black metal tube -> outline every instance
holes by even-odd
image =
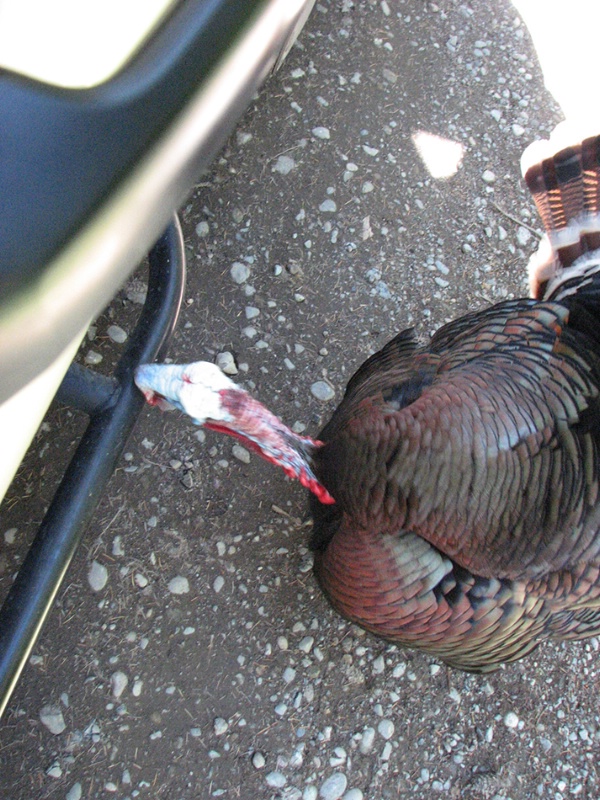
[[[92,370],[72,362],[58,390],[55,398],[62,403],[78,409],[92,416],[111,404],[119,385],[118,381],[114,378],[101,375]]]
[[[144,402],[132,379],[134,369],[138,364],[163,358],[177,319],[185,284],[185,260],[182,233],[176,217],[150,253],[150,267],[148,296],[139,321],[116,371],[119,387],[110,406],[93,415],[0,612],[0,715],[2,714],[49,611],[77,547],[117,462]]]

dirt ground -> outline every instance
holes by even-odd
[[[0,796],[12,800],[102,798],[345,800],[437,797],[514,800],[600,797],[600,677],[597,639],[565,645],[543,644],[530,658],[485,677],[457,672],[425,656],[380,642],[342,620],[329,607],[312,576],[305,491],[259,458],[234,448],[234,441],[197,430],[179,414],[147,409],[135,430],[0,725]],[[181,212],[189,264],[186,299],[170,355],[177,361],[210,359],[231,352],[241,382],[289,424],[314,436],[338,403],[349,376],[368,354],[409,324],[426,333],[469,309],[526,292],[525,266],[540,224],[519,179],[518,159],[528,142],[548,134],[560,116],[545,88],[529,37],[509,0],[429,3],[418,0],[321,0],[280,72],[271,78]],[[59,406],[52,408],[0,511],[0,589],[3,597],[39,522],[85,418]],[[93,326],[79,356],[102,355],[99,369],[108,370],[122,347],[111,338],[110,326],[133,330],[145,277],[143,268]],[[414,142],[418,132],[436,135],[463,147],[459,170],[449,178],[432,177]],[[432,138],[417,139],[428,158]],[[316,382],[325,383],[324,400],[314,395]]]

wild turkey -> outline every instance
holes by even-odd
[[[548,234],[531,274],[534,299],[510,300],[467,315],[441,328],[426,345],[410,330],[403,331],[360,367],[348,384],[344,398],[316,441],[296,434],[209,363],[141,366],[135,380],[150,404],[178,407],[198,424],[236,436],[310,489],[316,577],[335,609],[358,625],[392,642],[421,649],[461,669],[487,672],[529,653],[543,638],[576,639],[600,633],[600,403],[600,135],[554,154],[551,150],[524,172]]]

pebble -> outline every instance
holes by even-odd
[[[318,792],[317,788],[313,785],[309,785],[305,787],[302,796],[302,800],[317,800]]]
[[[202,220],[197,224],[195,229],[196,233],[200,238],[204,238],[209,234],[210,230],[209,224],[206,220]]]
[[[39,716],[42,723],[52,734],[57,735],[62,733],[66,728],[66,724],[60,708],[56,705],[46,705],[41,708]]]
[[[111,676],[111,684],[112,694],[116,699],[120,698],[128,684],[128,677],[124,672],[120,671],[115,671]]]
[[[136,573],[134,577],[134,581],[136,585],[140,588],[145,588],[148,584],[148,579],[141,573]]]
[[[168,589],[170,593],[177,595],[185,594],[189,592],[189,583],[188,579],[182,576],[176,576],[169,581],[168,585]]]
[[[230,275],[232,279],[235,283],[240,285],[246,282],[250,274],[250,270],[248,266],[240,262],[234,262],[230,269]]]
[[[506,714],[504,718],[504,724],[509,728],[517,728],[519,721],[518,717],[515,713],[511,711]]]
[[[347,779],[344,773],[336,772],[324,781],[319,790],[319,796],[324,800],[339,800],[344,793],[347,787]]]
[[[85,363],[91,366],[95,366],[102,362],[103,356],[97,352],[93,350],[89,350],[84,359]]]
[[[369,753],[373,747],[375,738],[375,732],[374,728],[369,726],[370,727],[365,727],[362,733],[359,749],[363,755]]]
[[[88,582],[91,588],[95,592],[99,592],[104,588],[108,580],[108,571],[105,566],[94,560],[90,566],[88,573]]]
[[[124,329],[117,325],[110,325],[107,330],[107,333],[110,339],[117,343],[122,344],[128,339],[128,335]]]
[[[217,594],[221,591],[223,587],[225,582],[223,577],[219,575],[215,579],[213,583],[213,589]]]
[[[121,535],[116,535],[113,540],[112,547],[112,554],[117,557],[125,555],[122,537]]]
[[[15,536],[17,532],[18,528],[12,527],[14,528],[10,528],[4,532],[4,539],[7,544],[13,544],[15,541]]]
[[[395,729],[394,723],[390,720],[386,719],[384,719],[379,722],[377,730],[378,729],[379,734],[386,740],[388,740],[393,736]]]
[[[245,464],[249,464],[251,457],[250,452],[239,444],[234,444],[232,448],[232,454],[236,459]]]
[[[491,184],[495,182],[496,178],[496,176],[494,172],[490,170],[485,170],[482,175],[482,178],[486,183]]]
[[[228,722],[222,717],[218,717],[214,719],[213,725],[214,733],[218,736],[222,735],[228,730],[229,726]]]
[[[260,315],[260,309],[256,307],[246,306],[245,309],[245,313],[246,319],[250,320],[255,318]]]
[[[312,129],[312,134],[316,137],[320,139],[326,140],[330,139],[330,130],[326,127],[318,126]]]
[[[272,171],[277,172],[283,175],[287,175],[296,167],[296,163],[292,157],[285,155],[280,155],[275,163],[272,168]]]
[[[56,778],[60,778],[63,774],[62,769],[59,763],[56,761],[46,770],[46,774],[50,777]]]
[[[342,800],[363,800],[364,796],[362,790],[358,788],[351,789],[343,795]]]
[[[385,669],[385,662],[383,656],[379,655],[373,662],[372,664],[373,674],[382,674]]]
[[[310,636],[306,636],[298,643],[298,648],[303,652],[307,654],[311,651],[314,643],[314,637]]]
[[[284,671],[283,675],[283,679],[285,683],[291,683],[294,679],[296,675],[296,670],[291,667],[287,667]]]
[[[285,786],[287,782],[285,775],[279,771],[274,771],[269,773],[264,777],[268,785],[274,788],[281,788]]]
[[[260,751],[256,751],[252,757],[252,764],[254,768],[258,770],[264,768],[266,761],[264,755]]]
[[[520,226],[517,231],[517,240],[520,246],[524,246],[530,241],[531,237],[531,233],[526,227]]]
[[[337,211],[337,206],[335,202],[330,198],[328,198],[320,204],[319,209],[322,212],[326,212],[333,213]]]
[[[327,401],[331,399],[336,395],[332,387],[327,382],[323,381],[317,381],[311,385],[310,390],[313,396],[318,399],[322,401]]]
[[[225,352],[218,353],[216,357],[216,364],[221,370],[223,372],[228,375],[234,375],[238,374],[238,369],[235,363],[234,357],[232,353],[228,351],[223,351]]]
[[[81,800],[82,794],[82,785],[78,782],[76,782],[67,793],[64,800]]]

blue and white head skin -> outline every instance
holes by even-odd
[[[188,415],[194,423],[218,431],[227,433],[241,440],[267,460],[281,467],[288,476],[298,479],[302,485],[309,489],[325,504],[335,503],[334,499],[320,482],[313,471],[313,455],[323,444],[308,437],[299,436],[286,426],[264,406],[235,384],[213,363],[200,361],[189,364],[147,364],[139,366],[135,373],[135,382],[150,405],[155,405],[164,410],[178,409]]]
[[[135,373],[135,382],[150,405],[156,405],[164,411],[176,408],[190,416],[195,424],[202,425],[209,419],[215,421],[233,421],[222,407],[220,392],[224,390],[241,391],[214,363],[200,361],[186,365],[170,364],[147,364],[139,366]]]

